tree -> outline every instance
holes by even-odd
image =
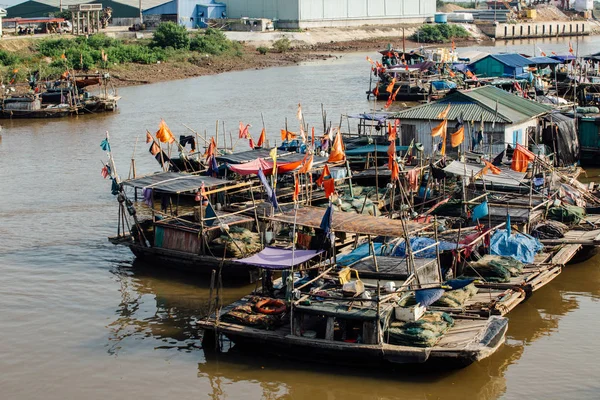
[[[154,34],[152,41],[153,46],[164,48],[171,47],[175,49],[188,49],[190,44],[190,38],[185,27],[179,25],[173,22],[160,23]]]

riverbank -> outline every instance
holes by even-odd
[[[226,72],[294,65],[305,62],[319,61],[342,57],[345,52],[376,52],[390,44],[397,48],[402,48],[402,36],[391,35],[389,30],[379,31],[388,33],[383,36],[374,36],[361,39],[310,43],[299,41],[293,41],[289,49],[284,52],[269,51],[263,55],[256,49],[267,44],[262,41],[243,41],[241,56],[208,56],[194,57],[152,64],[128,64],[111,66],[110,71],[114,81],[119,86],[128,86],[217,74]],[[494,42],[473,39],[456,42],[457,46],[463,47],[486,44],[490,45]],[[418,48],[424,44],[405,39],[404,45],[408,49]],[[426,44],[425,47],[449,47],[451,44]],[[407,38],[410,33],[406,32]]]

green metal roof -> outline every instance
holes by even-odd
[[[520,97],[493,86],[484,86],[470,90],[458,92],[448,96],[439,101],[401,111],[395,115],[401,119],[432,120],[439,120],[438,115],[451,103],[450,110],[448,114],[448,120],[455,121],[461,116],[466,121],[474,120],[478,121],[517,124],[551,111],[552,107]]]

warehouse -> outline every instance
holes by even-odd
[[[218,2],[209,0],[173,0],[151,9],[145,8],[144,15],[169,15],[183,25],[189,27],[197,27],[197,22],[207,18],[264,18],[274,20],[277,28],[303,28],[337,26],[358,26],[368,24],[378,25],[385,24],[395,24],[405,22],[421,23],[434,15],[436,6],[435,0],[257,0],[253,1],[243,0],[222,0]]]

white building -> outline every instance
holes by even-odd
[[[397,24],[403,22],[423,23],[428,17],[433,17],[436,10],[436,0],[251,0],[218,0],[226,5],[226,11],[228,18],[248,17],[253,18],[265,18],[277,20],[276,26],[280,28],[302,28],[336,26],[358,26],[368,24],[378,25],[383,24]]]

